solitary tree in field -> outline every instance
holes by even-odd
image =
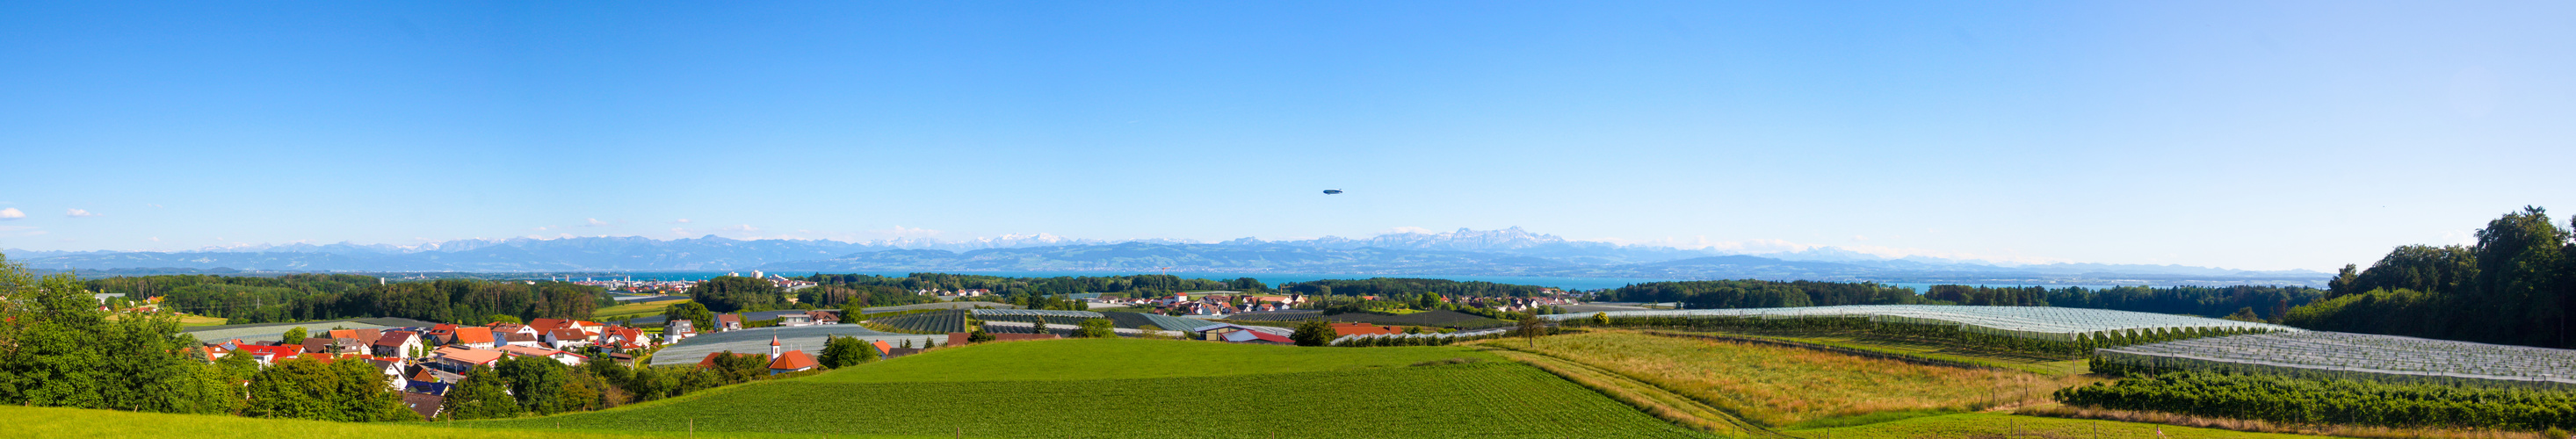
[[[293,327],[285,331],[281,336],[280,345],[294,345],[301,344],[303,339],[307,338],[308,331],[299,325],[298,327]]]
[[[1519,319],[1517,327],[1515,332],[1522,337],[1529,339],[1530,344],[1534,347],[1535,338],[1545,334],[1547,328],[1544,320],[1540,318],[1535,314],[1528,314]]]
[[[1595,316],[1592,317],[1593,323],[1597,326],[1607,326],[1610,324],[1610,320],[1606,313],[1607,312],[1596,312]]]

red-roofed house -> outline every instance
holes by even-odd
[[[331,330],[327,333],[329,338],[338,339],[357,339],[364,343],[372,344],[381,334],[381,329],[369,328],[371,329],[349,329]]]
[[[636,349],[649,347],[654,343],[641,329],[619,326],[609,326],[604,329],[600,338],[606,344],[622,349]]]
[[[276,361],[292,358],[303,352],[303,346],[272,346],[250,345],[245,344],[237,346],[230,352],[234,355],[249,355],[263,366],[272,364]]]
[[[524,334],[533,337],[543,332],[533,325],[522,325],[496,322],[489,326],[497,337],[502,337],[506,338],[508,334]]]
[[[743,317],[739,314],[723,314],[715,316],[718,324],[715,328],[709,328],[716,332],[739,330],[743,328]]]
[[[538,318],[529,321],[528,325],[535,333],[544,333],[551,332],[558,329],[563,329],[573,327],[572,321],[564,319],[542,318]]]
[[[420,337],[413,333],[405,331],[393,331],[381,334],[372,344],[371,350],[374,355],[381,356],[408,358],[414,356],[423,346]]]
[[[593,344],[590,334],[575,328],[554,329],[545,335],[544,340],[553,347],[557,349],[570,349]]]
[[[455,329],[455,339],[452,344],[461,345],[465,347],[487,349],[497,346],[496,340],[492,333],[491,328],[483,327],[461,327]]]
[[[499,351],[456,347],[451,346],[441,348],[432,354],[436,357],[437,363],[457,371],[468,370],[476,366],[483,366],[488,365],[502,358],[505,354]]]
[[[814,369],[820,365],[806,353],[800,351],[787,351],[782,353],[769,364],[770,373],[775,374],[796,372]]]

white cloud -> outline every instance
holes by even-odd
[[[725,227],[718,230],[746,232],[753,232],[761,229],[745,224],[737,224],[739,225]]]
[[[593,218],[587,218],[584,227],[597,227],[609,225],[610,223]]]
[[[1388,234],[1400,234],[1411,233],[1428,234],[1435,233],[1433,230],[1420,227],[1402,226],[1393,228],[1377,233],[1381,235]]]
[[[676,220],[675,219],[675,223],[687,224],[692,222],[692,220],[685,218],[681,218]]]
[[[66,216],[75,218],[86,217],[95,217],[101,215],[82,209],[73,208],[66,210]]]
[[[151,237],[147,239],[153,242],[160,242],[162,238],[155,237]],[[1034,329],[1034,324],[1033,327]]]
[[[14,208],[0,208],[0,220],[12,220],[25,218],[26,214],[18,209]]]
[[[163,208],[164,206],[160,204],[147,204],[147,206],[155,208]]]
[[[49,233],[34,226],[0,226],[0,237],[30,237]]]

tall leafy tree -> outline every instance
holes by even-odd
[[[827,368],[837,368],[853,366],[878,359],[878,354],[871,344],[861,339],[853,337],[831,337],[816,362]]]
[[[462,381],[455,384],[446,397],[443,416],[452,419],[489,419],[518,417],[528,412],[519,400],[509,393],[511,384],[501,377],[491,366],[477,366],[466,372]]]
[[[1290,337],[1296,346],[1324,346],[1330,344],[1332,340],[1338,337],[1336,331],[1331,328],[1330,324],[1320,319],[1309,319],[1299,323]]]
[[[669,305],[665,307],[664,314],[666,321],[677,320],[689,320],[698,331],[707,331],[713,328],[714,313],[702,304],[692,302]]]
[[[548,415],[560,412],[559,396],[569,378],[566,365],[550,358],[530,356],[511,356],[497,362],[495,370],[517,401],[530,412],[540,415]]]

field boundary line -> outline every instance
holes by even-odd
[[[1713,406],[1654,384],[1618,372],[1547,354],[1491,344],[1478,346],[1507,359],[1531,366],[1636,408],[1652,416],[1706,433],[1726,435],[1710,427],[1722,426],[1732,428],[1736,434],[1754,437],[1794,438],[1746,421],[1731,411]],[[1594,379],[1615,381],[1607,384],[1595,384]],[[1576,375],[1594,375],[1596,379]],[[1615,385],[1625,388],[1604,388]],[[1652,393],[1623,395],[1623,393]]]

